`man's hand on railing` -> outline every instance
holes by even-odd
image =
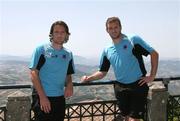
[[[85,75],[81,77],[81,79],[80,83],[88,83],[88,76]]]

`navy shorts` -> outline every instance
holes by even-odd
[[[39,98],[37,94],[34,93],[32,96],[33,101],[32,104],[32,109],[34,112],[34,120],[37,121],[64,121],[65,113],[65,100],[64,96],[52,97],[48,97],[49,100],[51,104],[51,109],[50,113],[44,113],[40,108]]]
[[[123,116],[129,116],[133,118],[139,119],[143,119],[144,118],[145,108],[147,101],[147,97],[149,88],[147,84],[140,86],[138,84],[139,81],[136,81],[136,82],[129,84],[123,84],[118,82],[114,84],[115,95],[117,99],[117,103],[119,107],[120,111],[120,114]]]

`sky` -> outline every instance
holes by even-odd
[[[49,42],[49,32],[51,24],[57,20],[61,20],[65,21],[68,25],[71,33],[69,41],[64,46],[72,51],[74,55],[82,56],[88,58],[98,58],[101,54],[103,49],[107,46],[113,42],[106,31],[105,24],[107,18],[109,17],[116,16],[120,18],[122,26],[122,32],[128,35],[135,34],[141,37],[149,44],[159,52],[160,58],[180,58],[180,0],[0,0],[0,55],[4,55],[27,56],[31,55],[36,46],[45,42]]]

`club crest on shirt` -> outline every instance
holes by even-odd
[[[62,56],[63,59],[66,59],[66,55],[64,53]]]
[[[124,44],[123,49],[127,49],[127,45],[125,45]]]

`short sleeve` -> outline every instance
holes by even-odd
[[[105,50],[104,50],[101,56],[99,68],[99,71],[103,71],[108,72],[108,71],[110,67],[110,61],[109,61],[105,52]]]
[[[141,38],[138,36],[133,36],[131,40],[133,43],[135,48],[138,53],[142,53],[141,54],[146,56],[154,51],[154,49]]]
[[[44,57],[43,52],[43,48],[41,47],[37,47],[34,51],[31,57],[30,64],[29,65],[29,69],[36,69],[40,70],[41,66],[43,65],[45,60]]]
[[[70,53],[70,59],[67,72],[67,75],[72,74],[76,73],[75,72],[74,66],[75,68],[74,63],[73,55],[74,54]]]

